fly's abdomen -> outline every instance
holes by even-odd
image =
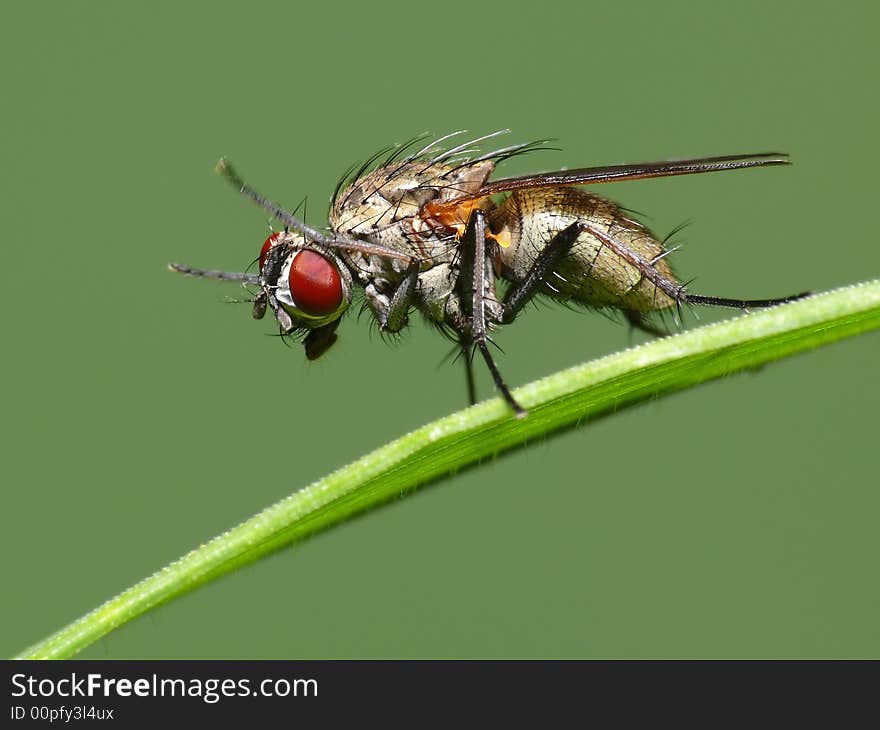
[[[499,243],[503,277],[513,282],[522,281],[539,254],[556,234],[578,221],[585,225],[568,254],[545,279],[541,288],[544,294],[560,300],[574,300],[587,305],[616,307],[643,313],[672,306],[675,300],[655,284],[660,277],[669,283],[668,291],[678,284],[663,256],[665,249],[648,229],[628,216],[617,206],[605,199],[574,188],[560,187],[512,192],[490,215],[491,227]]]

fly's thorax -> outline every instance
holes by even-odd
[[[555,235],[576,222],[581,222],[612,239],[632,255],[625,257],[588,230],[582,231],[568,254],[544,280],[543,294],[562,300],[574,300],[588,305],[617,307],[638,311],[648,311],[672,306],[675,301],[659,289],[646,274],[647,266],[674,285],[677,281],[663,256],[665,249],[652,233],[611,201],[575,188],[560,187],[512,192],[490,215],[490,224],[499,241],[510,243],[498,248],[501,274],[512,282],[522,281],[539,254]]]
[[[351,275],[362,287],[370,287],[378,293],[387,293],[389,298],[395,288],[405,277],[408,266],[406,262],[399,259],[349,250],[340,250],[340,255],[349,269]],[[391,246],[386,242],[380,239],[372,239],[372,242],[382,244],[409,254],[414,253],[403,246]]]
[[[437,323],[452,321],[462,317],[461,306],[455,291],[455,284],[457,273],[451,263],[445,262],[434,266],[419,275],[416,291],[417,302],[419,310],[430,320]]]
[[[291,318],[290,326],[286,321],[281,325],[286,329],[313,329],[337,320],[346,310],[350,304],[352,295],[352,277],[344,261],[334,252],[315,243],[298,233],[287,232],[274,234],[267,239],[260,254],[260,280],[267,297],[276,302]]]
[[[428,203],[445,201],[476,192],[482,185],[494,169],[494,162],[488,160],[476,163],[456,165],[418,161],[399,162],[383,166],[356,179],[336,196],[331,206],[329,221],[332,229],[338,233],[361,238],[409,253],[416,252],[423,256],[442,255],[449,248],[442,246],[450,231],[438,230],[420,214]]]

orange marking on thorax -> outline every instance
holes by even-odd
[[[491,199],[487,197],[473,198],[457,201],[441,202],[428,202],[422,209],[421,218],[435,221],[445,227],[456,232],[456,236],[460,238],[463,234],[471,216],[476,209],[488,210],[492,205]],[[511,242],[509,233],[503,232],[496,234],[487,230],[486,237],[497,242],[501,246],[505,248],[509,246]]]

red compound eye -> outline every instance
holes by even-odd
[[[259,270],[262,272],[266,257],[274,241],[281,235],[278,231],[268,237],[263,244],[259,256]]]
[[[343,292],[340,274],[335,264],[324,256],[312,250],[305,249],[296,254],[291,264],[289,282],[291,297],[299,309],[308,314],[316,316],[325,316],[334,313],[341,305],[343,298]]]

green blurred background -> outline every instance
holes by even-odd
[[[412,428],[465,404],[462,373],[441,361],[449,345],[419,321],[396,347],[385,344],[352,315],[331,355],[313,365],[272,337],[269,322],[254,323],[235,286],[189,280],[165,272],[168,261],[235,269],[249,264],[266,234],[266,218],[211,173],[217,157],[228,154],[255,186],[291,206],[308,194],[310,223],[324,224],[327,200],[342,170],[384,145],[424,131],[513,129],[510,142],[555,136],[565,151],[540,153],[508,162],[507,175],[557,167],[780,149],[793,153],[795,167],[605,186],[598,190],[641,212],[660,235],[691,218],[674,265],[699,293],[756,298],[834,287],[880,274],[880,249],[873,219],[878,159],[876,4],[632,2],[560,3],[8,3],[0,36],[4,100],[0,124],[3,332],[2,655],[21,649],[264,506]],[[151,613],[94,645],[85,657],[869,657],[880,656],[878,557],[877,335],[871,335],[641,407],[493,461],[280,553]],[[549,306],[527,314],[498,336],[503,373],[515,386],[643,339],[601,316]],[[731,315],[702,309],[701,322]],[[492,391],[479,367],[481,393]]]

